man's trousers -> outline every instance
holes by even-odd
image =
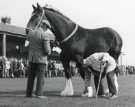
[[[26,91],[26,95],[27,97],[31,97],[32,95],[34,84],[35,77],[37,77],[36,89],[35,94],[39,96],[43,95],[44,86],[45,80],[45,72],[46,64],[38,63],[30,63],[30,67],[28,73],[27,86]]]

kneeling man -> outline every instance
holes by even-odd
[[[106,75],[108,86],[110,95],[109,93],[109,97],[112,98],[116,98],[117,96],[118,90],[118,86],[117,77],[115,72],[116,66],[117,65],[115,59],[108,54],[110,53],[104,52],[99,52],[95,53],[91,55],[85,59],[84,58],[84,63],[87,67],[88,65],[88,67],[93,74],[94,76],[94,80],[96,91],[97,89],[99,83],[99,87],[98,95],[103,96],[105,95],[105,93],[103,85],[103,79]],[[100,84],[99,82],[99,78],[101,71],[102,73]],[[90,92],[89,91],[94,92],[90,90],[89,89],[91,89],[92,88],[88,87],[88,91],[88,94]],[[90,97],[89,95],[93,95],[91,94],[89,94],[88,95],[88,97]],[[101,69],[103,68],[104,70],[102,71]],[[85,94],[86,96],[87,94],[87,93]],[[86,79],[85,81],[87,81]]]

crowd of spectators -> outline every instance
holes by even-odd
[[[28,61],[29,60],[24,59],[20,58],[22,59],[12,58],[0,57],[0,78],[23,78],[27,77],[29,64]],[[64,71],[63,71],[64,69],[61,63],[59,62],[61,61],[49,60],[48,65],[48,67],[46,68],[48,72],[45,72],[45,77],[57,77],[64,76]]]
[[[21,77],[25,77],[27,68],[27,63],[23,61],[25,60],[21,59],[13,58],[0,57],[0,77],[3,78],[16,78],[14,77],[18,78]]]
[[[119,67],[119,74],[122,75],[135,74],[135,66],[127,65],[122,65],[120,66]]]
[[[49,60],[48,65],[48,70],[46,71],[49,71],[45,73],[45,76],[48,77],[59,77],[64,76],[64,69],[60,61],[53,60]]]

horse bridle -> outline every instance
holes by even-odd
[[[39,22],[36,26],[35,29],[37,29],[40,25],[42,21],[45,14],[45,12],[43,8],[42,10],[42,14]]]
[[[40,19],[38,23],[34,29],[28,28],[28,27],[24,29],[28,30],[32,30],[31,31],[35,30],[41,25],[43,18],[45,14],[45,12],[43,8],[42,10],[42,14]]]

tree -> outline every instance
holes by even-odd
[[[1,17],[1,23],[6,24],[10,24],[11,22],[11,17],[5,16],[6,17]]]

